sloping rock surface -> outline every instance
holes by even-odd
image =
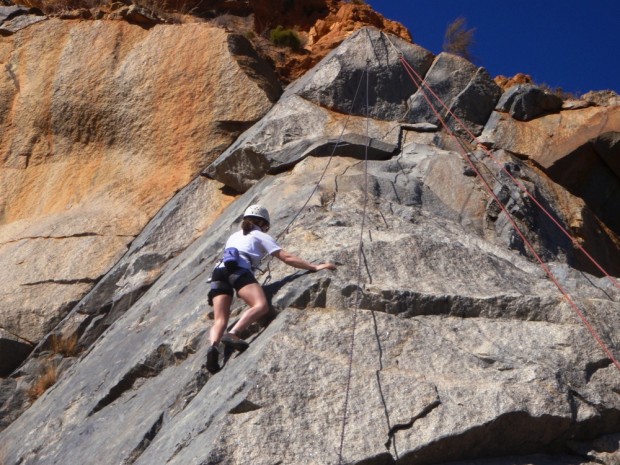
[[[247,127],[262,117],[280,93],[278,84],[244,38],[226,34],[223,30],[198,24],[153,27],[150,31],[118,21],[77,22],[49,20],[0,41],[0,55],[7,71],[0,80],[0,126],[2,130],[0,172],[0,268],[13,270],[0,283],[0,327],[33,345],[41,340],[127,250],[127,246],[172,195],[186,185]],[[214,191],[206,210],[215,214],[227,200]]]
[[[587,274],[575,267],[575,248],[503,173],[506,167],[542,202],[556,222],[569,228],[574,218],[570,207],[584,202],[550,180],[540,168],[517,157],[500,137],[493,154],[499,165],[480,149],[466,154],[498,198],[490,202],[479,177],[472,176],[463,154],[439,147],[445,136],[424,126],[338,113],[294,93],[288,93],[253,127],[248,130],[207,170],[216,180],[199,175],[169,201],[132,242],[131,248],[53,330],[65,340],[77,336],[77,348],[70,354],[60,354],[48,335],[31,357],[0,385],[3,459],[9,465],[81,463],[165,464],[407,464],[452,463],[485,465],[616,462],[620,417],[620,373],[561,294],[533,260],[506,214],[508,210],[614,355],[620,353],[620,292],[612,280]],[[337,272],[298,272],[275,260],[263,265],[260,277],[272,307],[269,317],[248,331],[249,350],[222,360],[224,369],[212,376],[204,368],[212,309],[206,304],[210,272],[247,205],[259,202],[270,208],[273,233],[285,249],[312,261],[330,260],[338,264]],[[35,373],[53,370],[58,380],[24,411],[38,379]],[[613,241],[614,234],[593,214],[590,236]],[[482,87],[470,76],[463,86],[474,94]],[[457,92],[459,114],[474,114]],[[226,194],[230,188],[245,192],[233,202]],[[236,319],[245,306],[235,302],[231,316]],[[525,131],[547,117],[521,123]],[[347,143],[339,153],[336,142],[342,137]]]
[[[461,57],[446,53],[441,53],[435,59],[426,76],[415,76],[417,84],[421,85],[419,77],[423,78],[427,87],[418,90],[410,99],[409,104],[410,110],[407,115],[407,120],[411,122],[426,122],[439,125],[439,116],[447,121],[452,129],[462,132],[466,130],[477,136],[481,133],[501,94],[501,90],[484,68],[478,67]],[[465,124],[465,128],[456,122],[456,117]],[[429,86],[433,93],[428,91]]]
[[[258,199],[271,207],[275,234],[301,207],[327,160],[309,157],[291,172],[264,179],[233,204],[193,245],[169,264],[161,278],[119,318],[60,380],[0,435],[10,463],[81,463],[96,450],[110,463],[252,463],[271,464],[274,458],[292,464],[336,463],[351,339],[355,327],[354,357],[344,455],[348,463],[367,463],[368,459],[412,464],[442,462],[480,456],[553,452],[574,437],[588,439],[614,431],[619,421],[618,373],[538,268],[498,242],[484,240],[484,231],[463,227],[461,211],[480,216],[476,179],[462,175],[462,165],[456,154],[413,143],[392,160],[370,162],[368,219],[363,234],[363,262],[359,264],[357,247],[364,196],[364,166],[357,159],[333,159],[320,190],[288,233],[281,235],[282,246],[311,260],[330,259],[340,264],[337,272],[300,273],[272,262],[266,288],[274,309],[273,320],[265,329],[250,336],[251,349],[228,360],[222,372],[211,377],[204,370],[208,277],[227,235],[238,227],[235,221],[247,206]],[[619,293],[608,281],[589,278],[595,285],[560,264],[556,270],[584,305],[607,341],[620,325]],[[445,197],[436,181],[438,173],[459,182],[466,196]],[[389,434],[393,426],[406,425],[425,408],[430,410],[424,419]]]
[[[428,79],[456,117],[470,130],[480,132],[492,111],[499,96],[499,88],[490,78],[485,70],[453,55],[441,54],[430,67],[432,54],[420,47],[381,33],[373,28],[365,28],[354,34],[318,64],[312,71],[289,86],[280,100],[263,120],[245,133],[218,158],[204,173],[243,193],[266,173],[276,173],[306,156],[324,142],[324,132],[331,139],[339,139],[349,118],[344,118],[332,110],[351,115],[365,115],[367,102],[371,110],[367,111],[373,118],[370,129],[359,123],[348,127],[346,132],[369,133],[374,138],[380,138],[398,144],[401,135],[399,121],[439,125],[439,120],[413,85],[399,59],[399,53],[423,77],[427,71]],[[394,121],[391,127],[384,126],[376,120]],[[440,113],[453,119],[446,111],[439,109]],[[367,69],[367,58],[371,64]],[[364,154],[359,150],[360,159]]]
[[[374,119],[395,120],[402,119],[407,112],[406,99],[416,91],[414,84],[403,71],[399,58],[399,52],[422,75],[426,74],[434,57],[429,51],[394,36],[389,36],[373,28],[365,28],[350,36],[343,44],[328,55],[314,68],[287,88],[286,94],[296,94],[319,105],[342,113],[366,115],[365,105],[358,104],[370,98],[368,112]]]

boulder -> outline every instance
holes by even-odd
[[[334,151],[363,159],[368,145],[371,158],[390,158],[397,148],[399,132],[394,130],[400,126],[385,122],[350,116],[345,117],[314,104],[294,94],[287,94],[276,104],[262,120],[246,132],[229,147],[203,173],[238,192],[245,192],[267,174],[275,174],[289,168],[310,155],[325,156],[331,155]]]
[[[559,97],[549,93],[533,85],[524,84],[513,86],[502,95],[494,110],[508,113],[514,118],[521,121],[528,121],[544,114],[559,112],[562,108],[563,100]]]
[[[391,35],[389,36],[376,29],[367,27],[352,34],[336,49],[331,52],[310,71],[289,86],[284,95],[296,94],[319,105],[338,112],[366,116],[365,102],[369,101],[369,116],[376,119],[387,120],[398,120],[407,113],[406,99],[415,92],[415,86],[406,73],[399,59],[399,53],[422,75],[426,74],[434,57],[429,51]],[[366,90],[368,84],[368,96]]]
[[[427,122],[440,126],[440,121],[436,112],[443,118],[452,129],[462,133],[470,132],[476,135],[480,134],[493,110],[501,94],[500,88],[492,79],[486,70],[478,67],[461,57],[446,53],[441,53],[436,58],[425,76],[421,75],[425,82],[432,92],[425,87],[416,91],[409,100],[409,111],[405,119],[410,122]],[[463,124],[457,122],[454,116],[461,120]]]
[[[544,169],[548,169],[559,160],[587,142],[609,132],[620,132],[620,107],[616,106],[608,107],[591,107],[580,109],[563,111],[553,114],[545,115],[530,121],[518,121],[505,113],[495,112],[491,115],[478,141],[492,148],[507,150],[524,157],[530,158]]]
[[[7,71],[0,80],[0,125],[2,129],[0,182],[0,267],[13,271],[0,282],[0,328],[36,345],[127,251],[127,247],[162,206],[224,150],[239,134],[267,112],[280,92],[278,83],[244,38],[204,24],[162,25],[147,29],[121,22],[103,21],[78,22],[49,19],[3,40],[0,52]],[[209,194],[205,218],[212,218],[231,198],[216,188]],[[201,220],[191,222],[198,230],[189,230],[183,238],[188,242],[207,225]],[[161,253],[165,257],[183,242]]]
[[[423,74],[428,67],[433,56],[428,51],[392,36],[390,38],[373,28],[364,28],[354,34],[318,64],[316,68],[286,88],[282,97],[265,118],[245,133],[205,170],[205,174],[242,193],[267,174],[278,173],[310,155],[328,155],[333,152],[334,142],[344,138],[346,154],[363,158],[366,152],[360,142],[351,143],[353,139],[359,141],[369,137],[372,158],[383,158],[392,156],[400,136],[400,124],[383,122],[403,117],[407,112],[405,101],[411,90],[406,90],[410,85],[393,44],[403,53],[406,59]],[[370,122],[364,118],[365,91],[356,96],[356,86],[365,71],[367,56],[372,56],[369,77],[372,81]],[[383,146],[383,141],[391,145]]]

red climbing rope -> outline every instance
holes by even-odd
[[[470,159],[456,135],[449,127],[430,100],[424,89],[425,87],[470,135],[477,140],[461,121],[430,88],[410,64],[406,60],[402,53],[398,52],[401,62],[407,73],[417,87],[448,134],[453,137],[459,146],[464,150],[463,157],[483,183],[484,188],[500,207],[516,231],[548,276],[556,286],[573,309],[596,341],[615,366],[620,370],[620,364],[588,319],[568,293],[559,282],[553,273],[535,250],[532,244],[525,236],[503,204],[474,164]],[[500,164],[502,168],[525,193],[532,198],[539,207],[575,242],[573,238],[527,190],[513,175]],[[616,280],[614,279],[579,246],[580,248],[615,285],[620,288]],[[487,153],[499,164],[488,150]]]
[[[476,143],[477,147],[481,148],[517,186],[523,193],[530,197],[532,201],[592,263],[595,267],[609,279],[614,286],[620,289],[620,283],[605,270],[554,217],[536,198],[526,187],[521,181],[514,177],[512,173],[495,157],[491,151],[478,141],[477,137],[472,133],[458,116],[453,112],[421,77],[417,72],[404,58],[400,53],[400,60],[415,84],[417,80],[413,78],[412,73],[414,74],[421,84],[416,84],[421,89],[420,85],[427,89],[443,107],[448,113],[464,130],[471,138],[472,142]],[[425,92],[422,88],[422,94],[426,96]]]

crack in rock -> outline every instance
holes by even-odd
[[[88,415],[90,416],[111,404],[118,399],[126,392],[132,389],[136,382],[142,379],[155,377],[168,367],[174,365],[188,357],[190,349],[186,349],[182,352],[173,352],[169,345],[165,344],[161,344],[142,362],[135,366],[127,372],[117,384],[113,386],[103,398],[99,401]]]
[[[64,280],[60,279],[56,280],[57,279],[51,279],[26,283],[22,283],[21,286],[33,286],[45,284],[73,285],[76,284],[92,284],[97,282],[99,278],[79,278],[77,279],[70,279]]]
[[[60,236],[26,236],[0,243],[0,246],[23,241],[32,240],[63,240],[76,238],[89,237],[110,237],[131,238],[135,238],[137,235],[127,234],[113,234],[109,235],[92,232],[86,232],[80,233]]]
[[[412,428],[416,421],[425,417],[436,408],[440,406],[442,402],[438,397],[432,403],[428,405],[418,414],[416,416],[412,417],[410,421],[406,423],[397,424],[391,427],[390,431],[388,433],[388,439],[385,444],[386,449],[390,449],[395,434],[399,431],[406,430]]]
[[[243,399],[241,402],[231,409],[228,413],[233,414],[238,414],[245,413],[257,410],[263,407],[252,402],[247,399]]]
[[[172,404],[167,413],[170,417],[174,417],[186,407],[202,389],[209,379],[210,375],[204,364],[194,375],[190,381],[181,389],[176,399]]]
[[[164,417],[163,412],[143,437],[139,444],[138,444],[126,459],[122,463],[122,465],[130,465],[134,463],[144,452],[149,446],[153,440],[162,428]]]

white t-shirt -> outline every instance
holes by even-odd
[[[282,249],[269,234],[264,233],[257,227],[256,227],[245,236],[242,230],[235,233],[230,236],[226,243],[225,248],[233,247],[239,250],[240,254],[239,266],[249,269],[257,267],[264,256],[269,255]],[[222,267],[223,263],[217,266]],[[251,259],[251,264],[247,259]]]

